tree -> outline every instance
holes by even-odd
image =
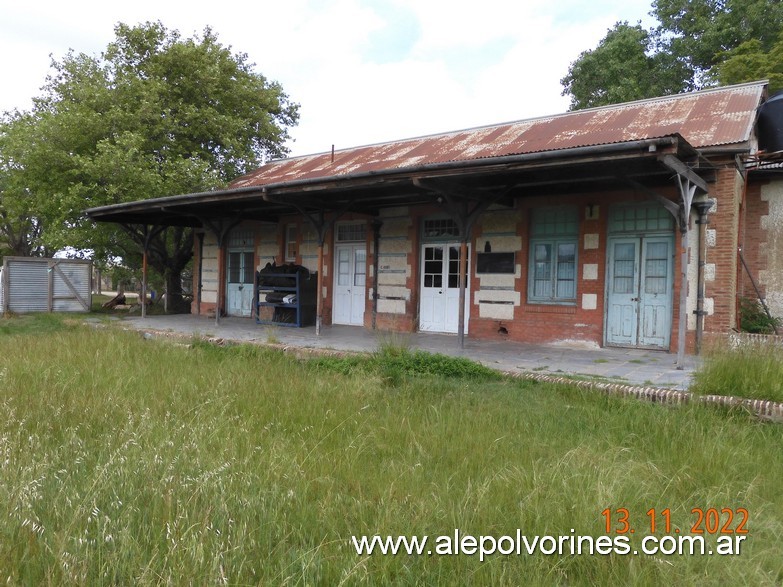
[[[257,73],[245,54],[233,54],[208,27],[202,35],[184,39],[158,22],[132,27],[119,23],[115,28],[115,39],[98,58],[71,51],[60,61],[53,61],[53,71],[31,113],[34,120],[30,146],[21,163],[29,191],[39,195],[37,203],[46,221],[44,241],[53,248],[91,249],[98,258],[132,258],[141,237],[141,227],[128,226],[124,232],[112,225],[93,225],[82,213],[90,207],[171,195],[198,192],[223,187],[232,179],[258,166],[263,160],[284,155],[288,129],[298,121],[298,105],[291,102],[280,86]],[[192,256],[193,233],[189,228],[171,227],[157,235],[150,244],[149,261],[153,268],[167,279],[167,293],[174,304],[181,293],[180,274]]]
[[[692,83],[695,88],[714,83],[716,77],[713,69],[724,60],[728,52],[751,40],[757,40],[764,51],[769,51],[783,29],[783,4],[778,0],[654,0],[652,14],[661,22],[656,31],[662,50],[688,62],[693,74]]]
[[[618,23],[593,51],[585,51],[570,65],[568,74],[560,81],[564,87],[563,95],[571,95],[571,109],[669,94],[715,85],[730,76],[723,71],[722,63],[734,56],[743,55],[734,68],[742,67],[750,53],[770,54],[783,28],[783,2],[767,0],[654,0],[651,13],[658,21],[658,25],[646,32],[640,26],[630,27],[625,23]],[[738,48],[750,42],[751,46],[746,46],[737,54]]]
[[[36,199],[26,185],[24,179],[24,171],[19,162],[24,158],[24,151],[28,140],[31,122],[30,117],[17,112],[6,115],[0,122],[0,256],[8,255],[21,256],[47,256],[50,252],[42,242],[43,219],[36,211]]]
[[[727,53],[725,60],[718,64],[715,69],[716,76],[720,84],[733,84],[746,82],[759,79],[769,79],[770,94],[783,90],[783,33],[777,43],[768,51],[764,51],[762,42],[756,39],[744,43],[735,49]]]
[[[583,52],[571,66],[568,73],[560,82],[564,87],[563,94],[571,95],[571,110],[605,105],[675,93],[683,90],[684,66],[666,53],[653,53],[654,39],[638,24],[632,27],[626,22],[618,22],[594,50]]]

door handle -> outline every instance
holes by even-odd
[[[239,291],[242,291],[244,287],[243,285],[240,285],[238,288]]]
[[[633,297],[635,298],[631,298],[631,301],[635,302],[639,302],[640,301],[640,297]]]

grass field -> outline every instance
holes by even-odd
[[[704,365],[695,375],[694,382],[689,390],[699,394],[732,395],[748,398],[783,402],[783,348],[774,344],[754,343],[748,343],[735,348],[720,346],[707,350]]]
[[[83,326],[74,318],[43,315],[0,319],[0,580],[14,585],[108,584],[351,585],[357,584],[594,585],[777,585],[783,581],[783,426],[758,422],[743,413],[696,406],[669,407],[607,397],[569,387],[506,379],[464,362],[417,356],[390,347],[370,360],[328,358],[302,363],[280,353],[249,346],[217,347],[194,341],[187,345],[142,338],[138,333]],[[608,507],[612,529],[622,529],[622,507],[636,533],[626,535],[635,549],[650,531],[647,510],[670,510],[671,524],[687,535],[697,520],[692,508],[728,508],[738,514],[726,529],[738,529],[740,507],[748,510],[747,537],[739,555],[487,555],[357,555],[351,535],[425,535],[511,535],[604,535]],[[656,536],[662,537],[664,518],[658,515]],[[706,543],[715,546],[718,536],[706,532]]]

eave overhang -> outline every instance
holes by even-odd
[[[651,187],[670,186],[677,172],[672,162],[707,181],[711,180],[712,170],[699,159],[699,153],[679,135],[674,135],[626,142],[479,159],[453,161],[377,171],[371,171],[279,182],[214,191],[171,196],[86,209],[87,216],[95,221],[145,225],[203,227],[205,218],[226,218],[276,222],[282,215],[311,210],[326,212],[347,209],[374,217],[381,208],[432,203],[436,198],[435,191],[421,188],[423,184],[453,191],[458,198],[478,201],[502,190],[506,195],[504,201],[511,204],[518,197],[607,191],[627,188],[630,181]]]

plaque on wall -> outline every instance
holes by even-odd
[[[515,252],[479,252],[477,255],[477,261],[476,274],[515,274]]]

